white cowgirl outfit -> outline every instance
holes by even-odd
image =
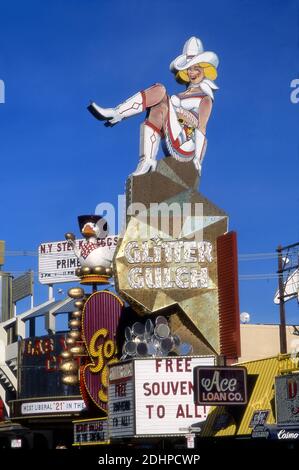
[[[169,111],[165,128],[165,142],[170,155],[180,161],[189,161],[193,160],[196,154],[196,144],[200,144],[200,153],[198,156],[201,161],[206,148],[207,141],[199,129],[199,107],[202,100],[207,94],[199,90],[189,94],[181,93],[177,95],[172,95],[169,99]],[[196,139],[196,134],[199,133],[200,139]]]

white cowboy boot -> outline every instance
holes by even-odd
[[[137,94],[131,97],[121,104],[114,108],[103,108],[99,106],[93,102],[89,105],[87,109],[99,120],[104,120],[108,121],[108,125],[113,125],[119,122],[123,119],[134,115],[140,113],[145,110],[145,104],[144,93],[138,92]]]
[[[204,135],[199,129],[195,129],[195,155],[193,161],[195,167],[199,174],[200,176],[201,174],[202,164],[203,160],[206,150],[207,145],[207,141]]]
[[[157,163],[156,159],[158,151],[161,138],[160,134],[155,130],[144,122],[140,127],[140,159],[138,165],[136,169],[131,175],[136,176],[141,175],[147,173],[156,169]]]

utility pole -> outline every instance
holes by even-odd
[[[282,248],[280,244],[277,249],[278,255],[278,266],[279,298],[280,320],[279,333],[280,331],[280,353],[283,354],[287,353],[286,329],[285,314],[284,286],[283,271]]]
[[[282,247],[280,244],[277,249],[278,257],[278,285],[279,297],[280,319],[280,350],[281,354],[287,353],[286,327],[285,310],[285,302],[298,295],[292,291],[288,293],[286,292],[288,281],[284,282],[284,273],[288,272],[289,273],[294,271],[299,268],[298,259],[298,250],[299,242],[286,246]],[[290,262],[290,266],[285,266]],[[296,261],[294,262],[294,256]]]

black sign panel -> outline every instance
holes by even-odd
[[[252,417],[249,427],[251,427],[253,428],[258,425],[264,425],[266,422],[270,412],[270,410],[257,410],[253,413]]]
[[[299,428],[296,426],[284,426],[286,427],[281,426],[277,426],[273,425],[275,426],[269,426],[270,436],[271,439],[284,440],[299,440]]]
[[[100,444],[109,444],[108,427],[108,422],[107,418],[97,418],[99,419],[82,420],[74,422],[74,445],[81,445]]]
[[[247,403],[247,370],[243,367],[207,367],[199,366],[194,368],[194,402],[198,405],[243,405]]]
[[[252,438],[266,438],[271,440],[294,441],[294,440],[299,441],[299,427],[295,426],[281,426],[274,424],[272,425],[258,425],[254,427],[251,434]]]
[[[62,359],[60,356],[62,351],[67,349],[65,341],[67,336],[66,332],[53,335],[49,335],[38,337],[32,337],[24,339],[20,342],[19,367],[18,376],[18,398],[21,399],[39,397],[58,397],[73,395],[80,395],[79,386],[71,386],[62,384],[62,374],[59,368]]]
[[[261,424],[257,424],[252,431],[251,437],[253,438],[264,439],[268,439],[270,434],[268,427],[265,426]]]

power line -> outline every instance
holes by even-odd
[[[36,251],[26,250],[22,250],[20,251],[5,251],[5,256],[29,256],[33,257],[38,256],[38,252]]]
[[[276,259],[277,257],[277,253],[275,252],[270,252],[262,253],[264,252],[260,253],[239,253],[238,258],[240,261],[249,260],[257,260],[272,259]],[[14,250],[9,250],[5,252],[5,256],[23,256],[34,257],[38,256],[38,251],[34,250],[18,250],[20,251]],[[294,254],[298,252],[294,250]],[[288,253],[291,254],[291,252]]]
[[[266,274],[260,273],[262,274],[243,274],[239,275],[239,280],[261,280],[274,279],[278,279],[278,274],[274,273],[264,273]]]
[[[266,279],[264,280],[271,279],[278,279],[279,275],[276,273],[255,273],[251,274],[239,274],[239,280],[261,280]],[[11,271],[10,274],[15,275],[20,275],[25,274],[29,271]],[[38,277],[39,273],[36,271],[30,271],[33,273],[34,277]],[[60,282],[63,283],[63,281]]]

